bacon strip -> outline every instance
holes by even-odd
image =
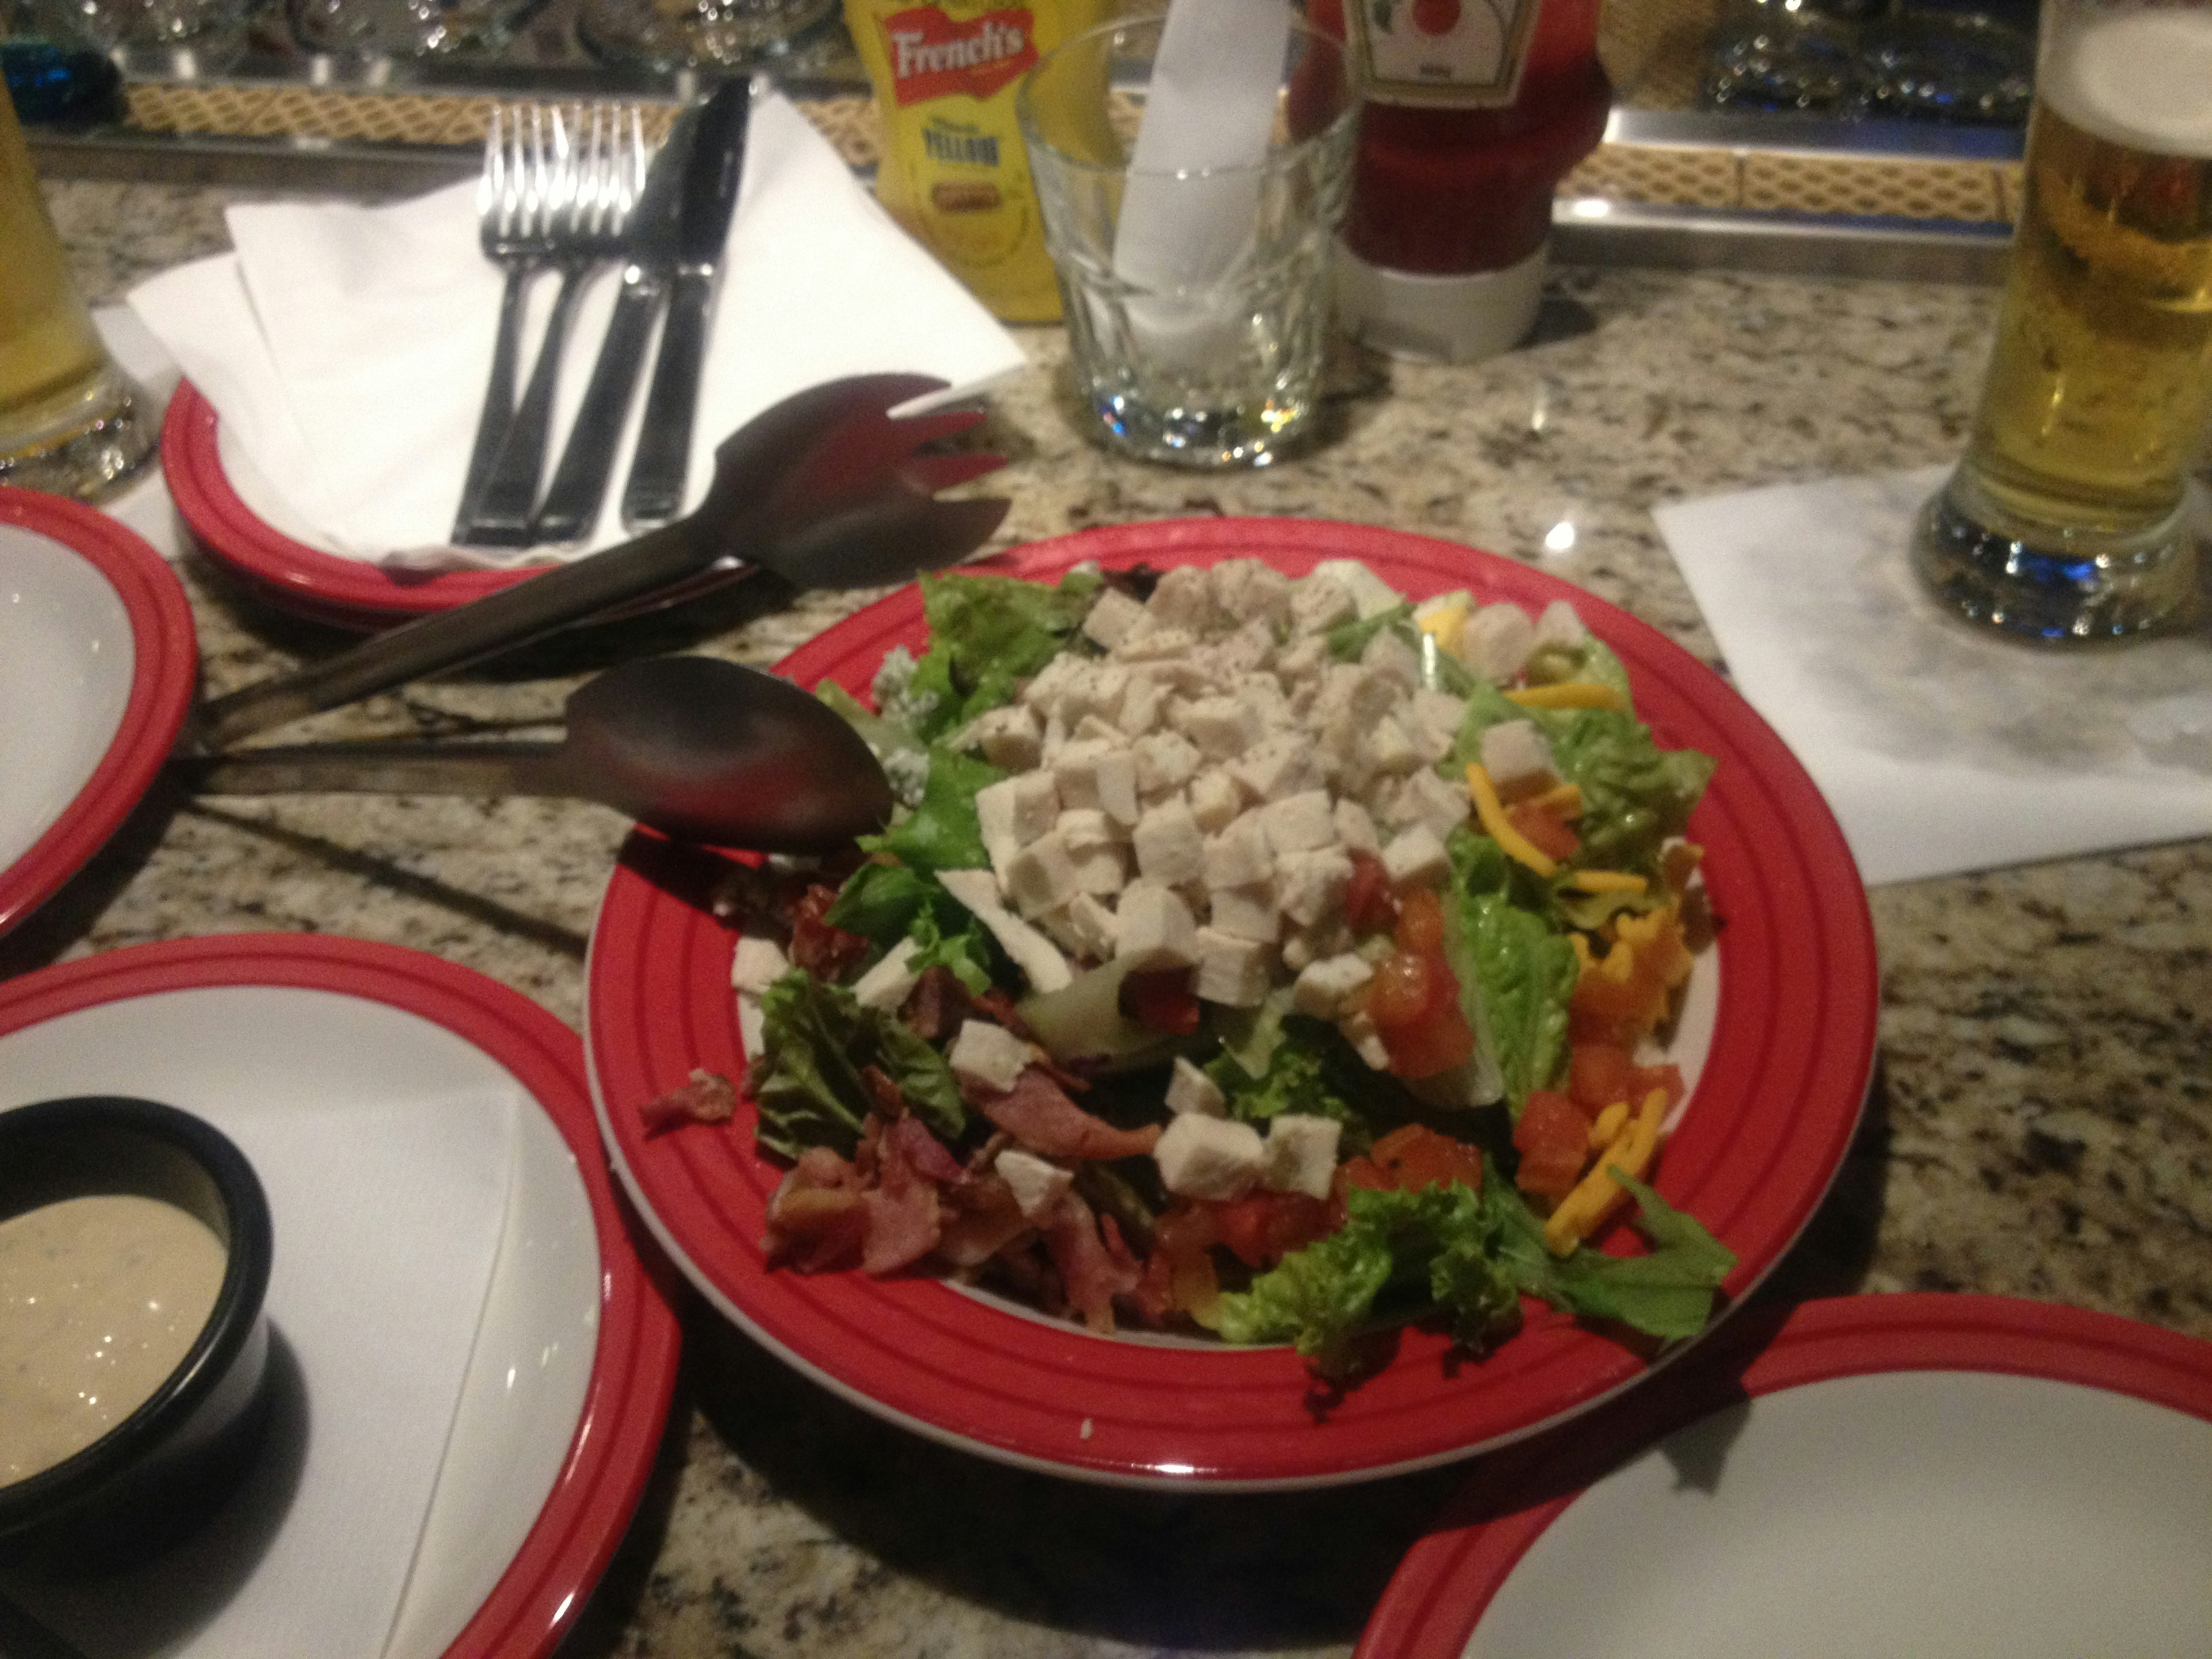
[[[641,1106],[640,1114],[647,1139],[690,1124],[716,1124],[728,1121],[737,1109],[737,1091],[726,1077],[695,1068],[685,1083]]]
[[[1088,1205],[1077,1194],[1065,1193],[1045,1218],[1044,1243],[1060,1277],[1070,1304],[1082,1314],[1088,1327],[1100,1334],[1111,1334],[1115,1328],[1113,1299],[1135,1291],[1141,1274],[1123,1252],[1121,1260],[1101,1237],[1097,1222]]]
[[[978,1087],[970,1095],[971,1101],[994,1124],[1013,1136],[1024,1147],[1045,1157],[1068,1160],[1120,1158],[1149,1154],[1163,1132],[1160,1125],[1151,1125],[1123,1131],[1079,1108],[1042,1069],[1033,1066],[1022,1073],[1012,1089],[1001,1094]]]
[[[895,1143],[914,1172],[939,1185],[955,1185],[969,1179],[969,1172],[918,1119],[909,1115],[895,1119],[884,1131],[884,1139],[886,1144]]]
[[[763,1253],[770,1264],[787,1261],[796,1270],[807,1273],[842,1270],[860,1261],[868,1220],[857,1170],[832,1151],[819,1147],[808,1149],[771,1196],[767,1212],[768,1229],[763,1242]]]
[[[937,1248],[943,1231],[937,1187],[909,1163],[904,1139],[896,1133],[900,1125],[912,1121],[902,1118],[884,1136],[878,1146],[878,1185],[861,1196],[868,1220],[860,1259],[864,1271],[879,1278],[909,1267]]]

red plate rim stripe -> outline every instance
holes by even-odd
[[[23,855],[0,874],[0,934],[4,934],[91,859],[129,817],[167,758],[192,697],[198,669],[192,616],[179,581],[159,554],[131,530],[90,507],[63,497],[0,488],[0,520],[59,542],[91,564],[112,589],[125,609],[132,636],[134,662],[131,688],[118,729],[94,772],[72,801]]]
[[[1548,1315],[1487,1360],[1450,1376],[1441,1338],[1408,1332],[1395,1364],[1361,1386],[1318,1426],[1306,1409],[1304,1371],[1287,1350],[1176,1349],[1102,1340],[1002,1312],[935,1281],[763,1273],[757,1238],[769,1176],[751,1158],[748,1112],[728,1132],[687,1131],[646,1143],[634,1108],[702,1065],[734,1073],[741,1063],[727,980],[731,936],[673,890],[702,876],[698,859],[642,834],[632,839],[611,883],[592,944],[587,1036],[595,1092],[616,1165],[684,1270],[726,1313],[830,1385],[898,1422],[1010,1462],[1109,1480],[1262,1486],[1368,1478],[1500,1444],[1633,1383],[1645,1367],[1623,1348]],[[1712,871],[1717,902],[1779,912],[1721,936],[1723,1006],[1775,1010],[1756,1030],[1720,1026],[1686,1144],[1721,1125],[1747,1135],[1747,1154],[1683,1158],[1692,1187],[1662,1163],[1660,1185],[1677,1202],[1710,1201],[1736,1219],[1722,1232],[1745,1258],[1730,1289],[1743,1295],[1794,1238],[1825,1194],[1856,1125],[1872,1059],[1875,995],[1871,921],[1840,834],[1809,781],[1762,721],[1684,652],[1625,613],[1547,575],[1457,545],[1384,530],[1313,520],[1210,520],[1133,525],[1080,532],[985,561],[980,568],[1048,579],[1079,561],[1177,562],[1234,553],[1258,555],[1295,574],[1326,556],[1359,556],[1415,597],[1464,585],[1528,603],[1565,597],[1630,665],[1644,719],[1719,756],[1723,769],[1701,811],[1743,850],[1736,868]],[[787,659],[781,672],[805,686],[827,676],[863,690],[888,645],[921,638],[919,596],[908,588],[840,623]],[[1769,981],[1814,999],[1792,1035]],[[1744,1158],[1776,1190],[1764,1200],[1745,1181]],[[1772,1065],[1782,1075],[1726,1077],[1726,1067]],[[1805,954],[1798,969],[1784,959],[1785,943]]]
[[[1904,1293],[1826,1299],[1744,1315],[1654,1382],[1573,1425],[1487,1458],[1395,1572],[1356,1650],[1356,1659],[1458,1659],[1494,1596],[1537,1538],[1591,1485],[1660,1439],[1734,1401],[1842,1377],[1915,1370],[1995,1373],[2073,1383],[2130,1396],[2212,1422],[2212,1345],[2114,1316],[2068,1306],[1982,1295]]]
[[[455,570],[415,576],[398,575],[374,564],[329,554],[287,536],[256,515],[238,495],[221,464],[216,410],[189,381],[179,382],[163,422],[161,447],[164,474],[179,511],[209,556],[281,607],[341,626],[376,627],[441,611],[512,585],[534,573],[526,569]]]
[[[83,1008],[180,989],[251,986],[313,989],[356,997],[410,1012],[445,1028],[504,1066],[542,1107],[570,1148],[589,1199],[601,1263],[600,1318],[594,1362],[577,1429],[546,1504],[507,1571],[447,1652],[446,1659],[544,1659],[574,1621],[621,1539],[649,1478],[674,1388],[681,1334],[666,1287],[635,1251],[626,1212],[605,1170],[578,1037],[542,1006],[477,972],[399,946],[333,936],[265,933],[216,936],[125,947],[40,970],[0,987],[0,1036]]]

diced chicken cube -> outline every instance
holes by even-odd
[[[1090,672],[1086,664],[1079,658],[1065,654],[1054,657],[1023,686],[1019,701],[1042,716],[1050,716],[1060,709],[1073,681]]]
[[[1148,617],[1143,624],[1133,629],[1111,653],[1115,660],[1128,665],[1169,662],[1186,657],[1198,643],[1196,634],[1188,629],[1157,624]]]
[[[1082,634],[1109,652],[1122,642],[1145,616],[1144,604],[1119,589],[1109,586],[1101,590],[1082,624]]]
[[[1125,742],[1124,735],[1113,722],[1096,713],[1085,714],[1071,734],[1073,740],[1103,744],[1110,747],[1119,747]]]
[[[1098,756],[1091,764],[1092,780],[1099,807],[1124,831],[1136,822],[1140,813],[1136,755],[1127,748],[1115,748]]]
[[[1323,636],[1312,634],[1282,647],[1277,653],[1273,667],[1280,682],[1291,685],[1317,681],[1333,660]]]
[[[1122,846],[1107,843],[1073,857],[1078,888],[1084,893],[1107,898],[1121,891],[1128,879],[1127,858]]]
[[[1237,938],[1209,927],[1198,928],[1194,943],[1199,963],[1194,989],[1201,1000],[1231,1006],[1256,1006],[1265,1000],[1269,983],[1269,952],[1265,944]]]
[[[1329,560],[1316,566],[1312,577],[1335,580],[1354,599],[1360,618],[1372,617],[1395,608],[1404,601],[1399,593],[1364,564],[1356,560]]]
[[[1532,720],[1504,720],[1487,728],[1481,734],[1480,753],[1482,766],[1501,796],[1509,799],[1535,792],[1547,786],[1556,775],[1555,759],[1548,740]]]
[[[1387,1071],[1389,1066],[1389,1054],[1379,1035],[1379,1029],[1364,1010],[1355,1010],[1340,1016],[1337,1023],[1340,1032],[1371,1071]]]
[[[1214,673],[1220,678],[1233,681],[1260,668],[1274,654],[1275,641],[1273,628],[1265,620],[1250,620],[1209,647],[1207,654]]]
[[[1205,1072],[1185,1057],[1178,1056],[1175,1060],[1164,1098],[1170,1112],[1177,1115],[1194,1113],[1208,1117],[1220,1117],[1225,1115],[1225,1097],[1220,1089]]]
[[[1036,767],[1042,757],[1042,725],[1034,710],[1018,702],[988,711],[967,726],[957,746],[978,750],[992,764],[1004,769],[1017,772]]]
[[[1008,824],[1012,833],[1023,842],[1033,841],[1050,830],[1061,807],[1054,773],[1040,769],[1021,774],[1001,782],[1011,786],[1012,815]]]
[[[1368,732],[1364,744],[1364,758],[1374,773],[1401,776],[1423,765],[1423,755],[1411,735],[1395,716],[1385,715]]]
[[[1443,842],[1425,824],[1417,824],[1398,834],[1381,854],[1382,862],[1394,886],[1401,890],[1440,885],[1449,874],[1449,861]]]
[[[1195,744],[1202,755],[1212,760],[1225,760],[1242,754],[1259,740],[1263,728],[1257,711],[1238,698],[1214,696],[1193,702],[1176,712],[1176,727]]]
[[[993,1169],[1008,1186],[1024,1218],[1032,1221],[1041,1221],[1072,1186],[1073,1171],[1018,1147],[1007,1147],[994,1159]],[[1109,597],[1119,597],[1109,590]]]
[[[1423,824],[1441,840],[1468,818],[1471,806],[1464,787],[1449,783],[1433,771],[1424,769],[1407,777],[1392,799],[1390,814],[1393,823],[1401,829]]]
[[[1194,1113],[1176,1115],[1162,1134],[1152,1152],[1164,1188],[1176,1196],[1224,1201],[1240,1197],[1256,1185],[1266,1165],[1265,1145],[1259,1133],[1248,1124]]]
[[[1079,893],[1068,905],[1066,914],[1078,953],[1099,962],[1115,956],[1119,935],[1119,924],[1115,912],[1090,893]]]
[[[1140,798],[1151,798],[1183,787],[1197,771],[1200,757],[1194,746],[1177,732],[1155,732],[1137,741],[1133,747],[1137,787]]]
[[[1320,781],[1310,740],[1294,732],[1267,737],[1230,765],[1230,773],[1249,797],[1258,801],[1277,800],[1316,787]]]
[[[1428,739],[1427,758],[1433,763],[1448,752],[1455,740],[1466,711],[1466,700],[1442,691],[1424,689],[1414,693],[1411,705],[1412,726],[1417,736]]]
[[[1153,966],[1188,966],[1196,963],[1196,923],[1190,907],[1179,894],[1156,881],[1144,879],[1130,884],[1121,896],[1116,914],[1115,957],[1130,957]]]
[[[1534,626],[1518,605],[1509,601],[1486,606],[1472,614],[1462,631],[1457,653],[1465,666],[1477,677],[1499,685],[1509,684],[1523,672],[1534,643]]]
[[[1271,1120],[1264,1145],[1265,1162],[1261,1177],[1263,1185],[1274,1191],[1299,1193],[1316,1199],[1328,1199],[1334,1179],[1342,1127],[1336,1120],[1313,1115],[1282,1114]]]
[[[1279,936],[1279,917],[1275,895],[1271,884],[1263,882],[1249,886],[1214,888],[1210,890],[1209,926],[1218,933],[1262,944],[1273,944]]]
[[[1114,750],[1109,743],[1101,739],[1078,739],[1068,742],[1053,759],[1049,774],[1054,784],[1057,805],[1062,809],[1098,807],[1101,803],[1097,781],[1097,763]]]
[[[1066,903],[1081,887],[1073,860],[1057,830],[1048,832],[1025,848],[1009,863],[1004,876],[1005,892],[1016,910],[1031,918]]]
[[[1550,602],[1538,617],[1533,635],[1532,650],[1555,649],[1578,650],[1587,639],[1589,630],[1569,601],[1559,599]]]
[[[1285,918],[1302,927],[1310,927],[1340,911],[1352,870],[1350,859],[1340,848],[1331,847],[1283,855],[1279,860],[1276,886],[1279,904]]]
[[[919,974],[909,964],[920,948],[914,939],[902,939],[852,986],[853,994],[861,1006],[881,1012],[890,1012],[900,1008],[918,981]]]
[[[1315,789],[1293,795],[1257,809],[1269,844],[1278,855],[1333,845],[1337,840],[1330,798],[1325,790]]]
[[[1294,632],[1314,635],[1358,617],[1358,605],[1351,592],[1332,578],[1316,574],[1295,582],[1291,602],[1291,623]]]
[[[1226,770],[1216,769],[1199,774],[1189,785],[1188,799],[1193,815],[1200,830],[1209,836],[1219,833],[1237,817],[1242,800],[1237,786]]]
[[[732,960],[731,980],[733,989],[757,994],[765,991],[788,969],[790,964],[783,950],[772,939],[750,935],[739,936]]]
[[[1036,1057],[1030,1045],[1000,1025],[987,1021],[964,1019],[945,1058],[955,1074],[1000,1091],[1011,1090]]]
[[[1344,1012],[1348,1000],[1372,977],[1372,966],[1356,953],[1346,952],[1314,961],[1300,969],[1292,989],[1293,1003],[1298,1012],[1316,1018],[1334,1019]]]
[[[1146,811],[1133,829],[1133,840],[1138,866],[1142,874],[1169,887],[1198,880],[1203,870],[1203,840],[1188,805],[1176,798]]]
[[[1406,692],[1411,693],[1420,685],[1420,661],[1414,647],[1392,628],[1385,627],[1378,630],[1362,650],[1360,665],[1395,683]]]
[[[1242,886],[1265,880],[1273,871],[1274,855],[1256,810],[1244,813],[1205,844],[1202,878],[1208,888]]]
[[[1293,585],[1291,580],[1258,560],[1232,559],[1216,563],[1210,574],[1216,610],[1228,617],[1255,618],[1274,625],[1288,621]]]
[[[1338,839],[1347,851],[1379,854],[1380,848],[1379,837],[1371,816],[1364,805],[1356,800],[1343,797],[1335,802],[1333,814]]]
[[[1217,616],[1208,573],[1200,566],[1182,566],[1163,573],[1145,607],[1149,618],[1160,625],[1184,629],[1200,635],[1216,625]]]
[[[1063,809],[1055,823],[1055,830],[1072,855],[1081,854],[1100,847],[1115,843],[1122,838],[1106,812],[1096,807]]]

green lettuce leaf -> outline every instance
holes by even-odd
[[[816,697],[851,724],[880,760],[896,754],[922,755],[927,749],[922,739],[904,724],[872,711],[837,682],[825,678],[816,688]]]
[[[871,862],[861,866],[846,882],[824,918],[830,924],[864,936],[886,950],[910,939],[918,947],[908,965],[917,973],[932,965],[947,966],[973,994],[991,987],[997,956],[983,927],[928,873],[902,866]]]
[[[1503,1271],[1518,1290],[1581,1317],[1616,1321],[1651,1336],[1671,1340],[1696,1335],[1710,1319],[1715,1294],[1738,1259],[1693,1218],[1669,1205],[1651,1188],[1616,1169],[1613,1173],[1635,1198],[1640,1211],[1636,1225],[1654,1247],[1646,1255],[1616,1259],[1586,1245],[1564,1258],[1553,1256],[1544,1243],[1541,1224],[1516,1189],[1493,1170],[1485,1183],[1485,1201],[1496,1224],[1496,1255]]]
[[[920,735],[933,740],[1012,699],[1020,681],[1036,673],[1074,636],[1103,583],[1095,572],[1070,572],[1055,587],[1003,576],[973,574],[924,575],[918,580],[932,643],[915,669],[908,696],[917,706],[927,706]]]
[[[1491,839],[1462,825],[1446,840],[1455,876],[1445,895],[1445,947],[1481,1052],[1494,1063],[1499,1085],[1516,1121],[1530,1091],[1551,1085],[1566,1060],[1569,1001],[1579,972],[1579,961],[1568,938],[1556,932],[1544,915],[1515,901],[1529,879]],[[1540,904],[1546,896],[1539,885],[1524,896]]]
[[[1436,1311],[1447,1316],[1459,1340],[1478,1348],[1510,1327],[1517,1316],[1516,1291],[1492,1260],[1487,1242],[1493,1227],[1477,1194],[1455,1182],[1411,1192],[1351,1188],[1346,1194],[1347,1222],[1338,1232],[1285,1256],[1277,1267],[1255,1279],[1249,1291],[1221,1298],[1221,1334],[1233,1343],[1287,1341],[1322,1375],[1342,1377],[1357,1367],[1356,1337],[1384,1322]]]
[[[1626,672],[1616,653],[1593,633],[1575,647],[1556,646],[1544,648],[1533,654],[1525,674],[1531,685],[1573,683],[1601,684],[1628,697],[1632,694]]]
[[[1654,744],[1649,729],[1628,716],[1608,710],[1553,711],[1548,734],[1560,775],[1583,790],[1583,814],[1576,827],[1583,845],[1572,861],[1578,867],[1639,872],[1656,878],[1662,846],[1668,838],[1682,833],[1711,775],[1715,762],[1698,750],[1662,750]]]
[[[983,760],[935,744],[930,748],[928,772],[919,805],[880,836],[860,837],[859,843],[866,851],[890,853],[901,864],[920,871],[977,868],[989,860],[981,836],[975,799],[977,793],[1006,775]]]
[[[955,1141],[966,1128],[966,1109],[951,1073],[942,1056],[894,1016],[861,1007],[850,992],[795,968],[780,977],[763,995],[763,1030],[762,1053],[749,1079],[760,1115],[756,1137],[761,1145],[794,1159],[810,1146],[825,1146],[850,1157],[874,1102],[860,1074],[865,1065],[876,1064],[897,1084],[917,1115],[943,1140]]]

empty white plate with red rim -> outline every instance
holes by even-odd
[[[171,748],[195,689],[198,662],[193,622],[180,584],[160,556],[135,533],[88,506],[55,496],[0,488],[0,934],[55,891],[105,844],[146,792]]]
[[[356,1620],[340,1645],[404,1659],[537,1659],[568,1629],[626,1528],[655,1458],[674,1381],[680,1334],[662,1287],[641,1260],[602,1161],[575,1036],[538,1005],[482,975],[416,951],[343,939],[271,934],[194,939],[113,951],[0,984],[0,1109],[70,1093],[121,1093],[163,1100],[210,1117],[257,1158],[277,1222],[270,1318],[304,1379],[296,1481],[252,1540],[258,1560],[211,1565],[241,1575],[212,1606],[192,1603],[204,1586],[155,1574],[115,1587],[10,1582],[11,1593],[61,1632],[121,1616],[143,1632],[158,1615],[178,1628],[162,1650],[192,1654],[251,1609],[251,1630],[226,1632],[226,1650],[295,1651],[272,1632],[331,1628],[341,1607]],[[343,1328],[343,1354],[370,1356],[409,1341],[410,1298],[312,1309],[319,1278],[295,1279],[289,1313],[283,1299],[285,1267],[331,1247],[302,1233],[367,1207],[374,1249],[390,1254],[402,1285],[434,1266],[450,1236],[467,1230],[486,1238],[485,1273],[450,1351],[449,1421],[405,1422],[405,1440],[428,1451],[419,1470],[386,1474],[382,1437],[367,1443],[329,1395],[343,1392],[315,1333]],[[423,1178],[434,1127],[459,1113],[497,1114],[501,1199],[483,1216],[404,1218],[406,1205],[376,1198]],[[375,1144],[386,1179],[362,1200],[346,1159],[274,1161],[255,1147],[299,1144]],[[398,1551],[379,1555],[358,1540],[361,1513],[404,1478],[414,1480],[414,1509],[396,1499]]]
[[[169,404],[161,434],[162,466],[173,500],[201,548],[212,560],[270,605],[314,620],[356,629],[381,628],[466,602],[529,577],[532,568],[410,572],[340,555],[314,545],[237,446],[225,441],[215,408],[187,381],[180,382]]]
[[[644,1137],[637,1109],[701,1067],[739,1079],[744,1065],[729,978],[735,935],[704,908],[723,856],[638,833],[623,850],[591,945],[586,1038],[596,1100],[616,1169],[678,1265],[721,1311],[812,1376],[879,1413],[938,1438],[1018,1464],[1105,1481],[1230,1488],[1310,1486],[1363,1479],[1468,1455],[1587,1409],[1646,1375],[1643,1356],[1532,1302],[1522,1331],[1479,1364],[1455,1354],[1440,1334],[1407,1329],[1390,1364],[1325,1406],[1291,1351],[1135,1335],[1107,1338],[931,1279],[768,1271],[760,1249],[766,1204],[783,1170],[754,1152],[749,1104],[729,1126]],[[1767,726],[1708,669],[1627,614],[1534,570],[1452,544],[1377,528],[1301,520],[1212,520],[1143,524],[1084,532],[1023,548],[972,568],[1050,581],[1086,559],[1112,568],[1257,556],[1294,575],[1326,558],[1358,558],[1410,598],[1471,587],[1480,600],[1570,601],[1628,666],[1638,709],[1662,746],[1704,750],[1719,766],[1690,829],[1723,928],[1715,951],[1710,1038],[1696,1085],[1658,1164],[1657,1189],[1700,1219],[1741,1258],[1726,1291],[1739,1298],[1775,1264],[1826,1193],[1857,1121],[1872,1060],[1878,988],[1866,901],[1842,837],[1809,780]],[[887,650],[926,640],[919,592],[910,586],[832,628],[781,665],[801,686],[830,678],[862,696]]]
[[[2205,1651],[2212,1608],[2212,1345],[2106,1315],[2007,1298],[1914,1294],[1844,1298],[1744,1315],[1639,1392],[1569,1428],[1490,1457],[1394,1577],[1357,1650],[1363,1659],[1480,1659],[1539,1652],[1646,1659],[1808,1659],[1908,1653],[1930,1659],[2153,1659]]]

